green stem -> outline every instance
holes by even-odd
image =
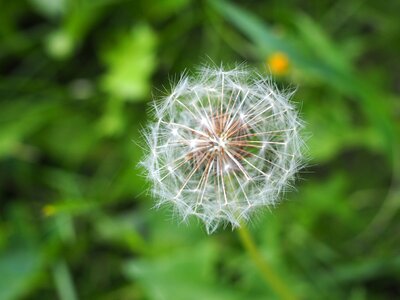
[[[284,283],[267,262],[262,256],[255,244],[253,240],[249,231],[245,225],[241,224],[238,230],[239,235],[242,243],[245,248],[248,252],[257,267],[261,273],[265,281],[276,294],[282,299],[289,300],[293,300],[297,298]]]

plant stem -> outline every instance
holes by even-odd
[[[247,250],[255,264],[261,273],[265,281],[276,294],[282,299],[289,300],[293,300],[297,298],[284,283],[267,262],[262,256],[253,240],[249,231],[245,225],[241,224],[238,230],[239,235],[242,243],[245,249]]]

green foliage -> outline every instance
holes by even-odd
[[[133,29],[131,34],[125,34],[121,36],[120,41],[109,45],[109,50],[104,54],[104,58],[109,70],[104,76],[102,82],[103,89],[111,95],[117,98],[128,99],[143,99],[149,94],[149,78],[155,66],[156,61],[155,54],[155,33],[147,26],[143,25],[139,25]]]
[[[210,242],[204,242],[203,244],[197,245],[195,249],[189,247],[175,251],[169,255],[161,255],[155,259],[139,260],[135,260],[131,262],[127,262],[125,267],[128,276],[140,282],[145,290],[148,297],[152,299],[209,299],[240,299],[238,294],[237,294],[227,286],[218,285],[214,268],[216,261],[216,250]]]
[[[399,297],[400,263],[398,255],[400,214],[399,81],[400,24],[396,13],[400,8],[398,1],[339,1],[334,3],[297,1],[229,1],[225,0],[191,1],[187,0],[123,1],[60,0],[56,1],[31,0],[27,1],[2,1],[0,19],[0,299],[64,299],[276,299],[274,293],[265,283],[240,243],[236,233],[227,228],[209,237],[196,219],[180,225],[169,209],[154,210],[138,163],[142,156],[144,143],[139,131],[148,121],[146,115],[152,95],[162,96],[183,70],[191,71],[204,62],[232,64],[244,61],[263,70],[269,69],[265,64],[276,52],[287,56],[289,67],[281,74],[273,74],[279,86],[297,87],[296,100],[305,121],[309,161],[293,191],[284,196],[286,201],[276,208],[259,212],[250,228],[262,254],[287,285],[302,299],[394,299]]]

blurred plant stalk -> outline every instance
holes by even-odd
[[[249,254],[251,258],[260,272],[264,280],[280,299],[289,300],[293,300],[298,299],[291,291],[289,288],[263,257],[259,251],[246,225],[242,223],[238,229],[238,233],[241,241],[244,247]]]

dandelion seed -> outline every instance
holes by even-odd
[[[190,214],[199,217],[205,224],[208,232],[212,232],[221,224],[231,223],[235,228],[241,220],[248,220],[255,210],[263,206],[274,206],[300,166],[302,140],[299,134],[302,124],[293,105],[289,100],[290,95],[279,91],[273,83],[255,72],[240,68],[229,70],[208,67],[202,69],[197,76],[182,78],[168,97],[154,104],[154,116],[157,122],[150,125],[145,134],[149,149],[148,155],[142,163],[147,170],[148,177],[153,183],[153,194],[158,199],[158,205],[170,202],[185,221]]]

